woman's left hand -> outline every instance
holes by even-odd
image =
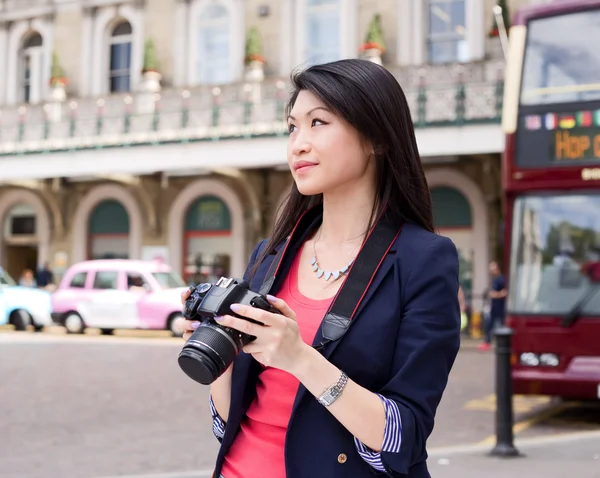
[[[292,373],[293,368],[298,365],[299,358],[307,347],[300,335],[295,313],[283,300],[268,295],[269,303],[283,315],[268,312],[254,307],[237,304],[231,306],[232,311],[241,316],[250,318],[265,325],[257,324],[229,315],[218,318],[218,323],[222,325],[256,337],[256,339],[244,347],[244,352],[251,354],[257,361],[266,366],[283,370]]]

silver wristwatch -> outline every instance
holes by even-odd
[[[334,403],[341,394],[347,383],[348,377],[345,372],[342,371],[340,377],[336,383],[332,386],[323,392],[317,399],[320,404],[327,407]]]

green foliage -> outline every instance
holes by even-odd
[[[262,42],[260,34],[256,27],[251,27],[247,34],[245,48],[245,62],[248,63],[252,61],[260,61],[264,63],[265,61],[262,50]]]
[[[381,21],[381,14],[375,14],[369,25],[365,40],[365,44],[362,49],[377,47],[383,51],[385,50],[385,43]]]
[[[155,45],[153,40],[149,38],[145,41],[144,50],[143,72],[151,71],[158,72],[159,70],[159,64],[157,56],[156,51]]]
[[[51,78],[64,78],[65,76],[65,72],[60,63],[58,56],[58,54],[54,51],[52,55],[51,72]]]

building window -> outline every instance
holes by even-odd
[[[429,0],[428,9],[428,35],[427,42],[429,63],[468,62],[469,60],[468,42],[466,36],[466,27],[465,0]]]
[[[341,59],[341,33],[340,35],[341,21],[340,16],[341,6],[339,0],[307,0],[306,5],[306,27],[305,34],[306,56],[306,61],[309,65],[320,64]]]
[[[452,187],[438,186],[431,189],[431,196],[434,219],[434,223],[440,235],[448,237],[452,240],[457,248],[459,259],[459,280],[467,297],[471,297],[472,286],[474,247],[473,224],[471,207],[466,197],[458,190]]]
[[[129,215],[125,208],[119,201],[110,199],[111,200],[105,200],[98,204],[90,215],[88,226],[88,259],[125,259],[129,258],[130,222]]]
[[[43,40],[40,34],[36,32],[28,36],[23,43],[20,55],[20,73],[21,99],[27,103],[36,103],[41,100],[43,80],[44,63],[43,60]]]
[[[132,28],[130,23],[125,21],[118,24],[113,30],[110,39],[110,65],[109,78],[110,92],[126,92],[130,90],[131,84],[132,43]]]
[[[231,21],[228,9],[222,4],[216,3],[207,6],[201,11],[198,24],[199,29],[197,67],[197,79],[199,83],[210,84],[219,84],[233,81],[231,65],[231,46],[230,37]]]
[[[215,196],[201,196],[189,205],[185,219],[184,242],[184,278],[188,283],[215,282],[222,276],[228,276],[230,272],[231,253],[233,246],[233,242],[231,226],[231,214],[226,204],[219,198]]]

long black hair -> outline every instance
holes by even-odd
[[[434,232],[433,217],[430,194],[418,151],[414,129],[409,107],[401,87],[395,78],[387,69],[368,60],[348,59],[312,66],[305,70],[292,74],[291,80],[293,88],[286,109],[286,118],[293,107],[300,91],[309,91],[322,101],[326,106],[353,126],[374,147],[376,166],[376,188],[377,194],[371,217],[378,217],[384,210],[387,219],[397,225],[408,222],[416,224],[429,231]],[[298,220],[306,210],[322,202],[322,194],[311,196],[302,195],[294,183],[274,226],[273,232],[256,265],[290,234]]]

